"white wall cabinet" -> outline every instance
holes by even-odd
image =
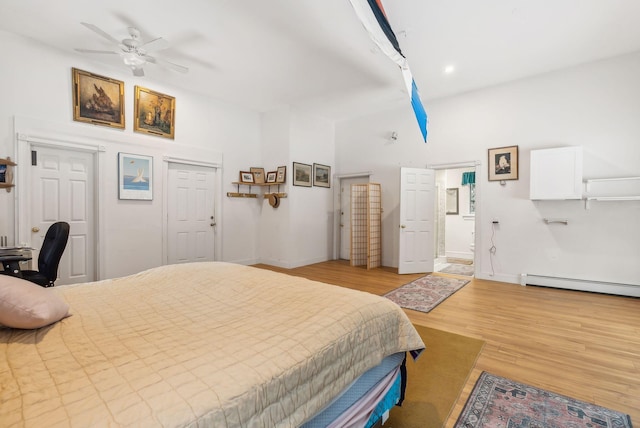
[[[583,179],[583,156],[582,147],[576,146],[535,150],[530,151],[530,200],[561,200],[582,199]]]

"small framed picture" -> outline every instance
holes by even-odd
[[[276,183],[277,173],[277,171],[266,172],[266,183]]]
[[[315,163],[313,165],[313,185],[320,187],[330,188],[331,167]]]
[[[265,182],[265,172],[264,168],[251,167],[250,170],[253,173],[255,182],[257,184],[264,184]]]
[[[241,171],[240,174],[240,181],[241,183],[254,184],[255,182],[254,174],[252,172],[248,171]]]
[[[518,180],[518,145],[506,147],[494,148],[488,150],[488,181]]]
[[[153,157],[147,156],[123,153],[118,153],[119,164],[118,165],[119,191],[119,199],[127,200],[153,200]]]
[[[73,120],[92,124],[112,127],[117,128],[125,128],[124,107],[124,82],[77,69],[72,67],[73,91]]]
[[[295,186],[312,187],[312,166],[308,164],[293,162],[293,185]]]
[[[174,139],[175,127],[175,98],[167,95],[144,88],[139,86],[135,86],[134,109],[134,131],[158,136],[167,138]]]
[[[279,184],[285,183],[286,179],[286,166],[281,166],[277,168],[277,173],[276,180],[275,182]]]

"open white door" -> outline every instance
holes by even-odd
[[[435,190],[435,171],[430,169],[412,168],[401,168],[400,199],[400,213],[399,254],[398,273],[403,274],[432,272],[434,268],[434,212]]]

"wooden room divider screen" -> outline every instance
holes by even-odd
[[[351,230],[350,263],[353,266],[359,266],[366,265],[367,269],[375,268],[381,266],[381,215],[382,211],[381,196],[381,185],[376,183],[369,183],[365,184],[353,184],[351,187],[351,197],[350,204],[351,211],[350,226]]]

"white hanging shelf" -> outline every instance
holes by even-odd
[[[636,201],[640,200],[640,195],[625,195],[615,196],[597,195],[592,196],[587,196],[583,198],[585,201],[585,209],[588,209],[590,201]],[[640,180],[640,176],[633,177],[617,177],[611,178],[589,179],[584,180],[585,186],[585,190],[589,192],[592,183],[603,182],[622,182],[627,181]]]

